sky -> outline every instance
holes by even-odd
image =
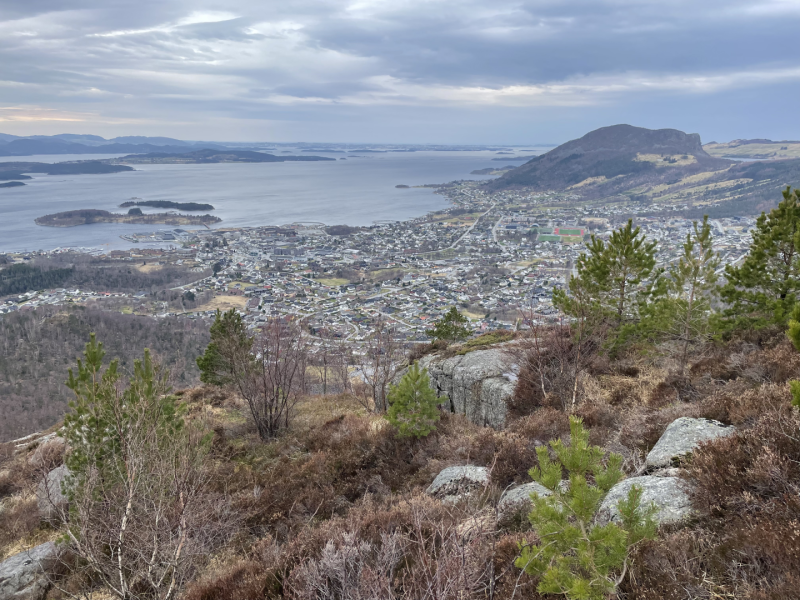
[[[800,0],[134,0],[0,0],[0,132],[21,135],[68,133],[169,136],[188,140],[472,144],[512,144],[561,143],[601,126],[624,123],[651,128],[673,128],[700,134],[704,142],[745,138],[800,139]]]

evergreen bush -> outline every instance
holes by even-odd
[[[573,416],[570,420],[570,445],[566,445],[560,440],[551,441],[549,445],[557,459],[552,461],[548,447],[537,447],[539,466],[530,469],[531,478],[553,492],[550,496],[531,495],[532,506],[529,518],[540,544],[523,545],[515,565],[530,575],[541,578],[537,590],[542,594],[564,595],[570,600],[602,600],[615,593],[627,569],[627,560],[632,547],[641,541],[655,538],[654,507],[641,508],[641,488],[632,486],[627,498],[618,504],[622,522],[602,525],[595,522],[597,510],[609,490],[622,479],[622,457],[612,452],[604,462],[604,449],[588,444],[589,432],[584,428],[581,419]],[[562,470],[569,473],[569,486],[562,485]]]
[[[386,417],[388,421],[398,429],[398,437],[412,437],[419,438],[424,437],[434,431],[439,417],[438,404],[442,401],[430,386],[430,379],[426,369],[422,369],[416,364],[412,364],[407,373],[403,376],[398,384],[391,387],[388,395],[389,407]]]

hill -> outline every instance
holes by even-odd
[[[111,143],[99,145],[95,144],[91,145],[62,139],[25,139],[13,140],[0,146],[0,156],[18,156],[64,154],[110,154],[160,152],[167,153],[171,152],[178,153],[186,152],[186,145],[172,146],[149,144]]]
[[[528,188],[537,191],[568,192],[571,202],[619,202],[631,201],[641,205],[678,204],[687,215],[692,217],[706,213],[715,216],[754,214],[772,206],[780,191],[788,185],[797,186],[800,182],[800,159],[751,162],[737,162],[720,157],[719,143],[703,147],[698,134],[689,134],[673,129],[652,130],[626,125],[616,125],[598,129],[532,159],[485,184],[490,191]],[[706,151],[710,146],[718,156],[713,156]]]
[[[624,189],[637,184],[644,178],[670,179],[678,173],[699,172],[724,169],[732,165],[731,161],[711,157],[704,151],[698,134],[689,134],[673,129],[652,130],[626,125],[616,125],[595,130],[578,139],[566,143],[542,155],[536,157],[492,182],[491,186],[497,189],[524,186],[538,189],[559,190],[594,179],[584,185],[615,179],[614,188]]]
[[[724,143],[711,142],[702,146],[711,156],[725,158],[759,160],[776,159],[787,159],[800,158],[800,141],[775,141],[767,139],[739,139]]]

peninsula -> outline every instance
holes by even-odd
[[[110,165],[125,164],[198,164],[221,163],[252,163],[306,161],[335,161],[335,158],[316,156],[278,156],[271,154],[257,151],[237,150],[202,149],[179,154],[156,152],[138,155],[130,155],[113,159],[105,159],[105,163]]]
[[[75,161],[56,163],[20,162],[0,162],[0,179],[31,179],[23,173],[34,173],[52,175],[104,174],[115,173],[134,170],[132,167],[108,163],[96,160],[89,160],[85,161]]]
[[[70,227],[95,223],[107,223],[183,225],[206,225],[220,222],[221,218],[210,215],[186,215],[171,213],[145,214],[118,214],[96,209],[86,209],[68,211],[46,215],[35,219],[36,225],[52,227]]]

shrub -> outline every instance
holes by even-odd
[[[254,560],[243,560],[225,569],[221,572],[207,575],[191,584],[184,595],[182,600],[262,600],[268,597],[275,597],[277,582],[272,573],[267,572],[262,564]]]
[[[426,369],[420,369],[417,364],[412,364],[398,384],[391,387],[388,395],[389,407],[386,417],[389,422],[398,429],[398,437],[425,437],[435,429],[435,424],[439,419],[438,405],[442,401],[430,386],[430,379]]]
[[[528,517],[541,543],[522,546],[520,555],[515,564],[529,574],[541,577],[537,590],[541,593],[565,595],[570,600],[601,600],[614,593],[621,579],[616,576],[617,571],[625,572],[630,549],[642,540],[655,538],[654,507],[642,508],[640,504],[642,490],[636,486],[632,486],[627,498],[618,504],[622,524],[611,522],[603,526],[594,522],[596,512],[606,494],[623,476],[621,469],[622,457],[613,453],[603,462],[603,449],[588,444],[588,434],[578,417],[570,417],[570,446],[565,446],[560,439],[549,443],[558,460],[551,460],[547,447],[536,448],[540,466],[531,469],[530,474],[533,479],[553,492],[544,498],[535,493],[531,496],[533,507]],[[569,486],[565,490],[561,484],[562,468],[569,472]],[[589,483],[589,475],[593,478],[594,484]]]

